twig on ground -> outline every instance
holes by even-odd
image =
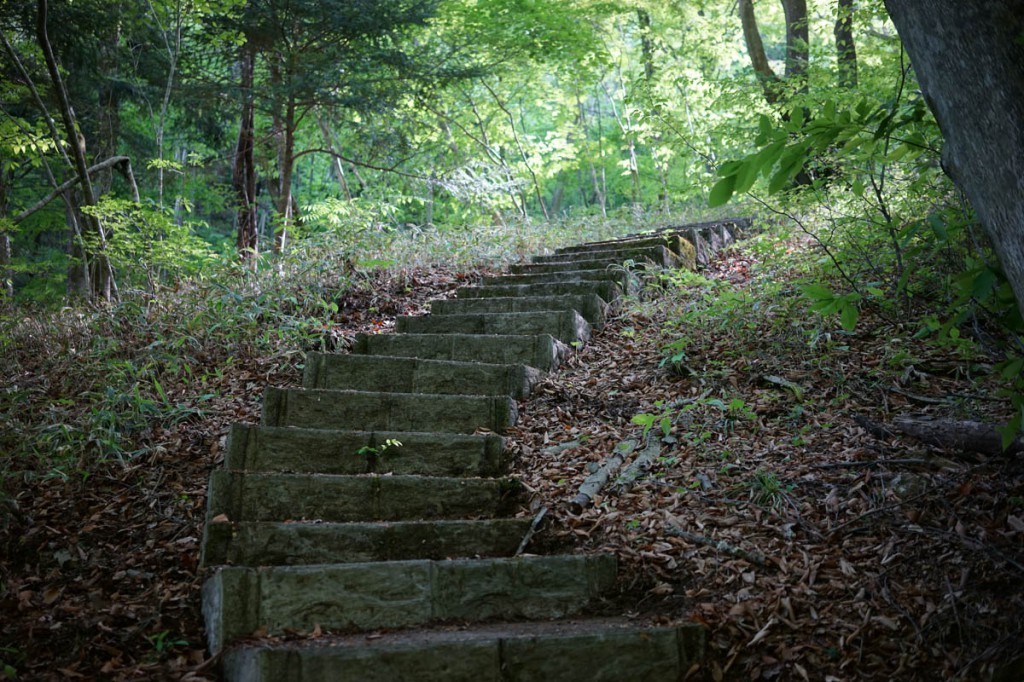
[[[669,535],[681,538],[697,545],[712,547],[717,550],[762,567],[766,565],[766,559],[762,554],[755,552],[750,552],[734,546],[723,540],[716,540],[684,530],[673,521],[666,517],[666,523],[665,532]]]
[[[523,552],[536,532],[541,522],[548,511],[548,507],[542,507],[535,516],[530,526],[514,554],[514,556],[518,556],[523,553]]]

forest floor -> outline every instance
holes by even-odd
[[[640,620],[701,622],[708,627],[708,658],[693,680],[886,680],[985,679],[1024,649],[1024,462],[1019,455],[984,455],[928,446],[904,436],[861,427],[911,413],[1003,424],[1010,408],[988,376],[991,360],[913,337],[918,328],[907,314],[887,318],[866,308],[854,333],[841,332],[838,322],[800,311],[796,289],[784,286],[793,273],[768,266],[740,248],[723,255],[702,278],[684,278],[639,296],[520,406],[521,420],[511,435],[515,471],[531,493],[529,516],[547,507],[546,539],[572,539],[582,550],[614,550],[622,560],[622,608]],[[209,472],[220,464],[226,429],[235,421],[257,422],[263,386],[299,384],[295,348],[277,354],[239,358],[221,374],[215,397],[205,402],[202,413],[149,435],[156,447],[122,465],[84,467],[82,475],[5,479],[0,535],[0,679],[216,679],[216,663],[206,659],[199,607],[199,550]],[[356,332],[386,329],[395,315],[421,312],[429,299],[444,296],[482,274],[436,269],[373,274],[371,285],[345,295],[328,332],[337,348]],[[4,385],[30,386],[42,399],[76,367],[41,340],[5,363]],[[583,510],[571,504],[584,480],[627,440],[645,440],[658,448],[648,467],[613,479]],[[161,388],[175,401],[192,389],[185,383]],[[633,418],[648,414],[649,433]]]

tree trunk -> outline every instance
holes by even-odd
[[[806,91],[806,75],[809,56],[809,33],[806,0],[782,0],[786,24],[786,44],[785,81],[796,83],[796,90],[801,92]],[[780,86],[782,81],[771,67],[766,54],[754,10],[754,0],[738,0],[738,10],[747,50],[753,68],[761,85],[766,101],[772,105],[783,103],[784,95]]]
[[[47,32],[47,21],[48,5],[47,0],[38,0],[38,7],[36,32],[59,105],[69,147],[73,153],[72,157],[81,182],[81,192],[84,205],[92,206],[96,204],[96,197],[89,174],[86,160],[84,139],[77,133],[74,118],[67,94]],[[114,286],[112,266],[104,253],[105,245],[105,237],[102,226],[95,217],[82,214],[75,217],[76,224],[80,218],[89,229],[80,231],[96,239],[96,253],[90,264],[88,275],[89,298],[100,297],[108,301],[112,299]],[[72,258],[76,246],[80,241],[72,239]],[[69,281],[73,291],[80,285]]]
[[[254,153],[255,140],[253,86],[254,78],[254,54],[247,45],[243,50],[240,66],[240,88],[242,96],[242,113],[238,141],[236,147],[232,181],[237,203],[237,221],[236,244],[240,257],[254,268],[258,254],[258,238],[256,184]]]
[[[806,78],[809,59],[809,30],[806,0],[782,0],[786,26],[786,46],[785,77],[787,81],[798,81],[798,91],[805,92],[807,87]]]
[[[778,85],[780,80],[770,65],[764,48],[753,5],[753,0],[738,0],[738,10],[747,51],[753,68],[761,85],[766,101],[772,105],[776,104],[780,98]]]
[[[1024,0],[885,0],[886,6],[910,56],[926,99],[944,135],[943,165],[955,182],[963,188],[992,242],[1016,298],[1019,311],[1024,315],[1024,42]]]
[[[9,174],[6,170],[0,169],[0,307],[13,298],[13,272],[11,268],[12,260],[12,253],[10,237],[5,226],[8,212],[8,183]]]
[[[840,87],[849,89],[858,86],[858,69],[856,48],[853,32],[853,0],[838,0],[834,34],[837,53],[837,64]]]

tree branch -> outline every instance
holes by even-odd
[[[76,175],[53,189],[42,199],[32,206],[26,209],[13,218],[13,222],[17,224],[43,208],[59,196],[80,182],[81,177]],[[125,173],[131,187],[134,201],[139,203],[140,199],[138,189],[130,165],[130,158],[126,156],[115,156],[88,168],[86,172],[90,174],[122,164],[126,165]]]

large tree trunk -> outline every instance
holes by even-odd
[[[838,0],[834,33],[837,52],[837,62],[840,88],[853,88],[857,86],[858,80],[858,68],[855,41],[853,31],[853,0]]]
[[[1024,316],[1024,41],[1024,0],[885,0],[886,6],[910,56],[925,97],[945,137],[943,164],[948,173],[965,191],[992,242],[1015,295],[1019,309]]]
[[[786,45],[785,80],[797,83],[797,90],[802,91],[806,90],[806,75],[809,56],[809,33],[806,0],[782,0],[786,24]],[[761,84],[767,102],[772,105],[784,103],[784,95],[780,86],[781,80],[771,67],[763,44],[754,9],[754,0],[739,0],[737,6],[749,58]]]

